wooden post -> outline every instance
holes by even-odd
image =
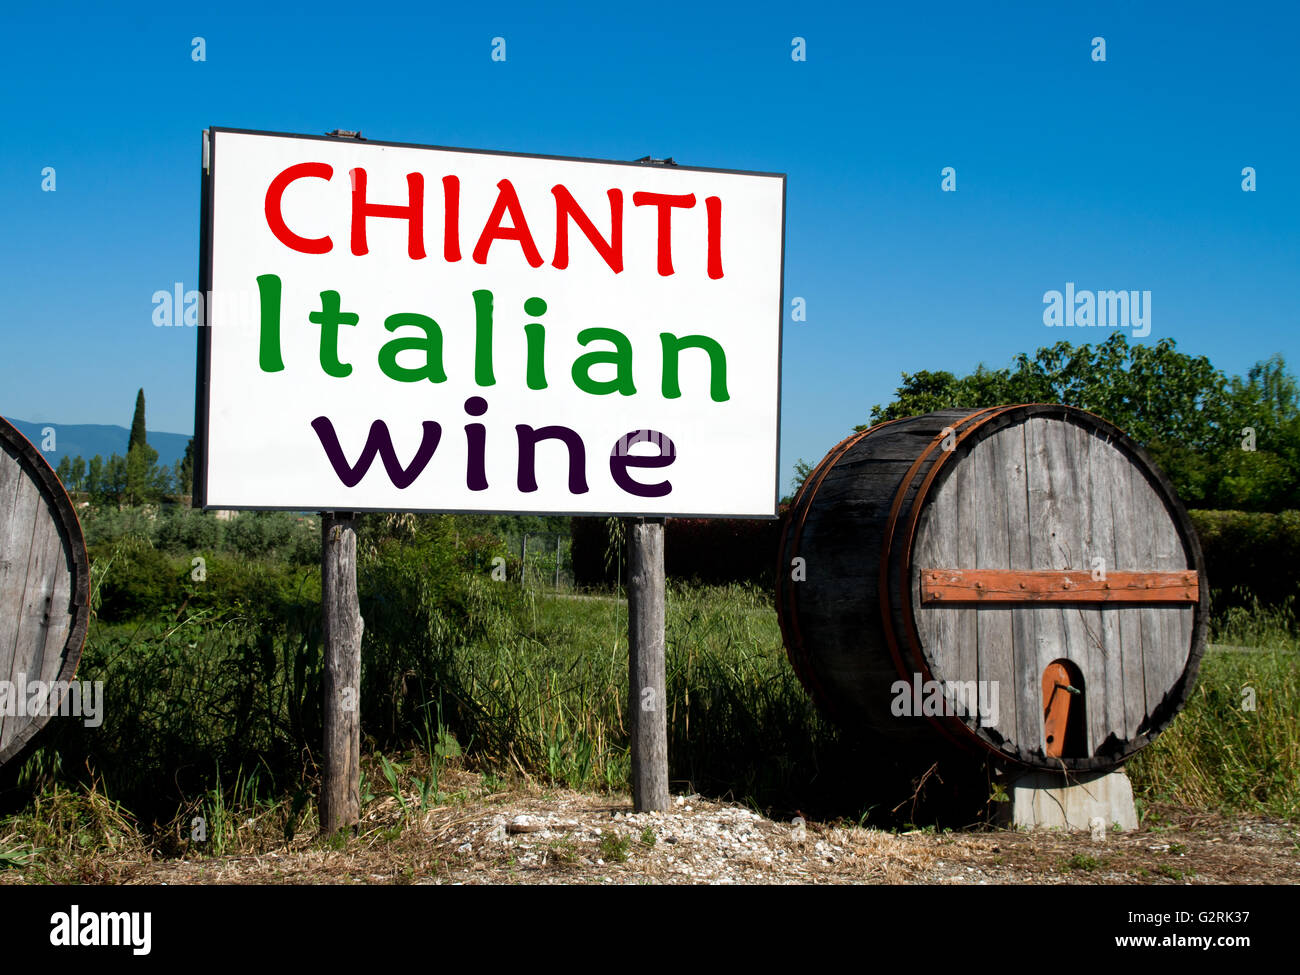
[[[526,587],[526,557],[528,533],[524,532],[522,536],[521,545],[521,588]]]
[[[628,587],[629,665],[629,707],[631,742],[631,769],[634,807],[637,812],[667,810],[669,804],[666,711],[664,521],[658,518],[640,518],[628,520],[629,578]]]
[[[555,580],[555,590],[558,591],[560,584],[561,548],[561,536],[557,533],[556,540],[556,557]]]
[[[321,834],[328,835],[353,827],[360,818],[359,777],[360,728],[359,693],[361,670],[360,648],[363,626],[358,602],[355,516],[349,512],[322,513],[322,609],[325,664],[323,678],[324,710],[324,771],[320,802]]]

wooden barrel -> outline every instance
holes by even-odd
[[[949,410],[880,424],[842,442],[811,472],[786,517],[779,559],[777,601],[787,652],[805,686],[828,714],[844,725],[884,735],[902,752],[923,753],[951,744],[1015,765],[1082,770],[1112,769],[1150,742],[1178,713],[1193,686],[1204,646],[1208,593],[1199,541],[1170,483],[1142,449],[1113,425],[1087,412],[1065,406],[1021,405],[972,410]]]
[[[50,682],[71,682],[79,661],[89,619],[89,580],[88,561],[81,528],[66,490],[38,450],[8,422],[0,418],[0,683],[0,762],[0,766],[19,754],[62,704],[68,685]]]

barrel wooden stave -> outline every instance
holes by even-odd
[[[0,419],[0,680],[9,681],[9,696],[15,696],[23,685],[71,680],[78,664],[89,618],[89,572],[83,537],[73,506],[58,478],[33,445],[6,421]],[[42,714],[15,713],[28,710],[31,698],[25,695],[20,709],[14,701],[14,714],[0,713],[0,766],[20,753],[58,708],[62,695],[51,699]]]
[[[948,411],[891,423],[858,440],[826,473],[816,486],[817,517],[804,521],[813,474],[789,513],[779,574],[781,617],[795,666],[820,704],[837,720],[907,740],[912,723],[896,721],[885,708],[861,706],[864,701],[888,702],[888,688],[898,677],[885,642],[879,596],[878,568],[884,551],[880,527],[888,516],[899,485],[920,452],[947,426],[965,416],[968,411]],[[805,556],[807,581],[791,581],[791,559]],[[924,745],[931,737],[922,728],[915,742]],[[816,647],[808,646],[810,634]]]

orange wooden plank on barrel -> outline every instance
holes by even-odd
[[[1029,602],[1154,602],[1195,603],[1199,598],[1199,580],[1197,571],[1163,572],[1114,571],[1106,573],[1104,578],[1094,578],[1086,571],[1066,571],[1048,570],[1024,571],[921,568],[923,603],[982,602],[1020,603]]]

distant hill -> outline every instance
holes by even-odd
[[[9,417],[4,417],[39,449],[44,438],[41,430],[51,426],[55,432],[55,450],[42,454],[52,467],[56,467],[63,456],[74,457],[79,455],[87,461],[98,454],[106,460],[115,453],[125,456],[129,437],[129,428],[117,425],[87,424],[66,424],[47,422],[31,422]],[[169,467],[182,458],[190,436],[185,434],[147,431],[147,442],[159,453],[159,463]]]

